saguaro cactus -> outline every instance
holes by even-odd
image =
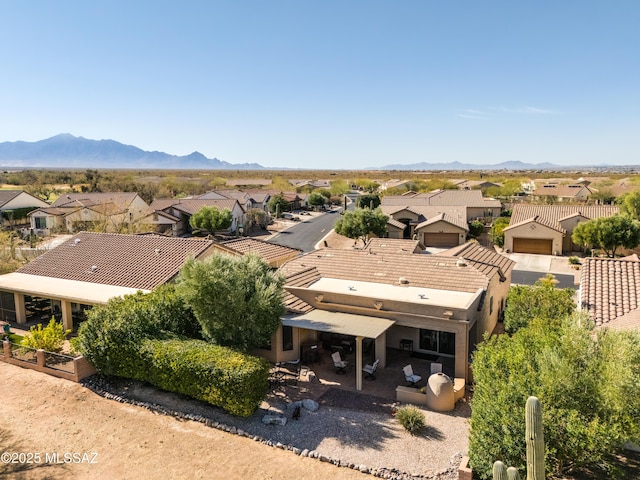
[[[525,411],[525,426],[527,470],[527,480],[545,480],[544,459],[544,444],[542,420],[542,412],[540,402],[536,397],[532,396],[527,399]],[[493,467],[493,480],[521,480],[518,471],[515,467],[506,468],[503,462],[495,461]]]

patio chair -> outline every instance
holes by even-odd
[[[332,354],[332,356],[333,362],[336,369],[336,373],[339,374],[344,374],[346,373],[346,369],[348,362],[344,360],[341,359],[340,355],[341,354],[337,351]]]
[[[410,364],[403,367],[403,371],[405,376],[405,379],[409,385],[407,386],[411,386],[417,388],[417,382],[419,382],[422,378],[422,377],[418,375],[413,373],[412,366],[411,364]]]
[[[376,359],[373,364],[368,364],[363,367],[363,372],[365,372],[365,379],[370,380],[374,380],[376,379],[375,374],[376,371],[379,363],[379,359]]]

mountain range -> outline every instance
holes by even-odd
[[[61,134],[44,140],[33,142],[16,141],[0,143],[0,165],[7,167],[73,168],[105,168],[109,169],[120,168],[177,169],[264,169],[261,165],[255,163],[233,164],[215,158],[210,159],[197,151],[185,156],[178,156],[156,151],[146,151],[134,146],[123,144],[113,140],[93,140],[66,134]]]
[[[448,163],[429,163],[423,162],[411,164],[394,164],[376,168],[374,170],[413,170],[417,171],[424,170],[530,170],[557,169],[562,167],[549,163],[532,164],[519,161],[509,161],[496,164],[487,164],[483,165],[473,164],[468,164],[455,161]]]
[[[262,165],[255,163],[232,164],[215,158],[211,159],[196,151],[186,156],[178,156],[156,151],[146,151],[134,146],[123,144],[113,140],[93,140],[66,134],[60,134],[50,138],[34,142],[17,141],[0,143],[0,166],[6,167],[37,168],[90,168],[113,169],[139,168],[154,169],[230,169],[253,170],[266,169]],[[380,167],[372,167],[366,170],[436,171],[441,170],[528,170],[557,169],[563,168],[550,163],[533,164],[516,161],[509,161],[504,163],[482,165],[457,162],[443,163],[435,163],[393,164]]]

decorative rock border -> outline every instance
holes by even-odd
[[[252,434],[234,426],[227,425],[213,420],[202,415],[191,414],[171,409],[159,404],[135,400],[122,395],[117,395],[110,392],[108,383],[99,376],[94,375],[81,381],[82,385],[106,399],[141,407],[157,414],[161,414],[184,420],[190,420],[229,433],[245,437],[265,445],[291,452],[302,457],[312,458],[326,463],[330,463],[338,467],[349,468],[375,477],[393,480],[411,480],[416,479],[435,480],[454,479],[458,478],[458,466],[462,458],[462,453],[454,454],[451,458],[448,467],[427,475],[407,473],[394,468],[386,468],[382,467],[372,468],[362,464],[356,464],[333,458],[328,457],[314,450],[302,449],[256,435]]]

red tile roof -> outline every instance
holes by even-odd
[[[397,285],[400,277],[406,279],[409,286],[474,293],[481,289],[487,289],[489,277],[473,266],[463,267],[457,264],[458,258],[454,257],[427,255],[409,255],[398,253],[371,253],[364,251],[322,249],[298,257],[286,263],[280,270],[286,276],[315,267],[322,277]]]
[[[138,236],[134,235],[81,232],[66,242],[47,252],[21,268],[17,272],[34,275],[149,290],[169,281],[178,274],[186,259],[191,255],[198,257],[213,245],[209,240],[190,238],[179,238],[151,235]]]
[[[284,246],[253,238],[239,238],[220,242],[219,245],[235,253],[243,255],[249,253],[254,253],[258,255],[268,262],[275,260],[299,255],[302,250]]]
[[[598,327],[628,327],[640,329],[640,322],[636,322],[639,317],[640,301],[640,262],[635,257],[618,259],[598,258],[584,258],[581,276],[580,300],[582,308],[587,310],[590,316]]]

